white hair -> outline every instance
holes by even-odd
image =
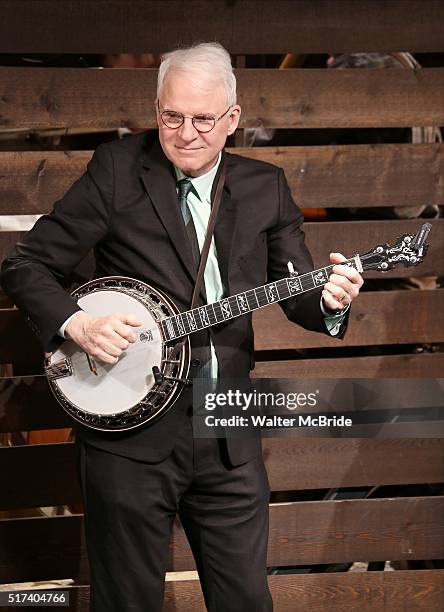
[[[221,82],[224,86],[226,90],[227,102],[229,106],[236,104],[236,80],[232,67],[230,55],[223,46],[216,42],[194,44],[191,47],[178,49],[163,55],[158,74],[157,89],[157,98],[158,100],[165,80],[168,73],[172,71],[180,71],[195,74],[199,73],[214,82]]]

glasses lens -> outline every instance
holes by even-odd
[[[165,111],[161,113],[161,117],[164,124],[168,127],[172,128],[176,128],[183,124],[184,118],[182,114],[177,112],[171,111]]]
[[[215,125],[215,121],[214,117],[196,115],[193,118],[193,124],[196,129],[200,132],[208,132],[213,129]]]

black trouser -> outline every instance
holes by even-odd
[[[170,535],[174,516],[178,513],[194,554],[207,607],[210,612],[270,612],[273,606],[267,583],[266,570],[269,489],[267,477],[261,456],[238,467],[231,467],[224,455],[224,442],[216,439],[193,439],[191,423],[187,418],[187,425],[179,435],[173,452],[162,462],[148,464],[109,453],[79,442],[79,465],[85,508],[85,529],[91,572],[91,611],[96,612],[123,612],[127,611],[158,612],[163,608],[164,576],[168,564]]]

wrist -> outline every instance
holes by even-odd
[[[84,310],[79,310],[72,316],[67,325],[65,329],[65,338],[70,339],[77,341],[79,335],[83,334],[85,322],[90,319],[90,315],[83,311]]]

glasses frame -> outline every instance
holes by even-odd
[[[218,122],[227,114],[232,107],[232,105],[229,106],[225,112],[218,117],[212,117],[213,125],[209,130],[202,130],[197,127],[195,123],[196,116],[186,116],[176,111],[167,110],[161,111],[160,106],[159,100],[157,100],[157,105],[159,114],[163,125],[169,129],[173,130],[178,129],[183,126],[186,118],[191,119],[192,124],[195,129],[200,133],[208,133],[212,131],[215,127]],[[173,127],[167,124],[164,119],[163,115],[168,112],[172,112],[176,113],[182,117],[182,122],[178,125]]]

